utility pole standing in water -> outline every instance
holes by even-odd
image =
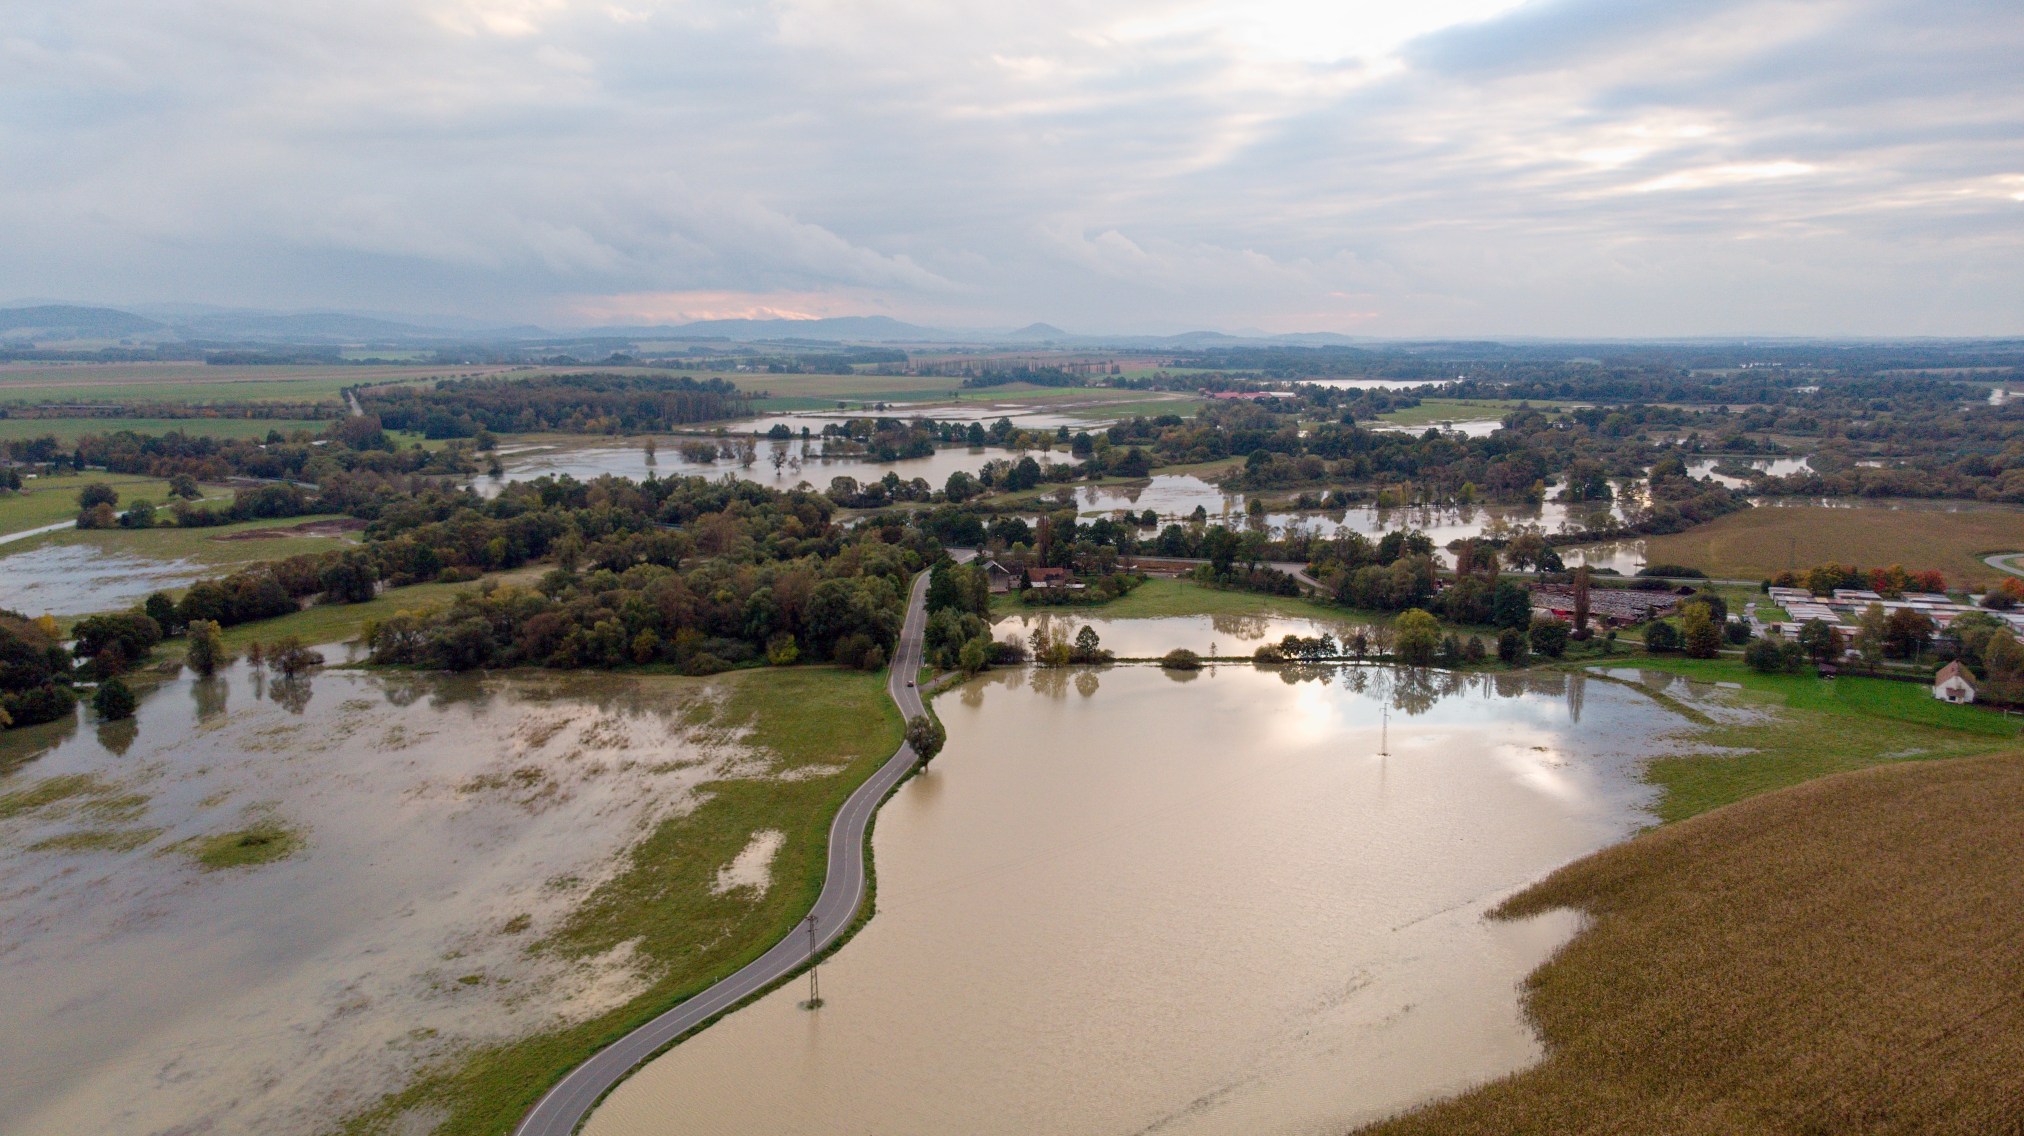
[[[819,990],[819,969],[815,962],[816,946],[816,916],[812,911],[805,921],[809,940],[810,978],[810,997],[803,1005],[804,1009],[812,1010],[820,1008],[823,1003]]]

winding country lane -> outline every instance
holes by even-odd
[[[884,798],[916,765],[916,754],[906,743],[844,802],[830,829],[826,879],[812,910],[817,925],[812,953],[805,922],[744,968],[676,1006],[608,1046],[571,1071],[538,1102],[516,1129],[516,1136],[571,1136],[599,1099],[643,1061],[712,1018],[788,976],[837,939],[854,920],[865,897],[865,839],[871,817]],[[921,665],[928,575],[923,572],[913,581],[902,630],[889,672],[888,692],[906,720],[925,711],[913,680]]]

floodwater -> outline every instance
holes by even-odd
[[[67,616],[125,608],[158,590],[181,588],[215,571],[195,562],[183,560],[162,561],[129,556],[86,545],[50,544],[0,557],[0,607],[35,617],[44,614]]]
[[[905,480],[924,479],[935,489],[942,488],[950,475],[957,471],[976,472],[988,461],[1031,456],[1046,466],[1051,456],[1036,452],[1026,456],[1001,448],[945,447],[928,457],[884,463],[854,456],[824,457],[821,439],[787,441],[757,440],[750,465],[734,458],[703,462],[682,458],[676,442],[662,441],[652,462],[639,443],[507,455],[502,461],[504,477],[477,476],[472,483],[482,495],[495,495],[502,483],[565,475],[584,480],[607,474],[638,480],[650,476],[700,476],[714,479],[727,475],[778,489],[791,489],[804,482],[816,490],[828,490],[832,479],[848,475],[861,483],[882,479],[889,470]],[[741,440],[728,438],[734,446]]]
[[[1176,648],[1185,648],[1205,656],[1250,656],[1259,645],[1280,642],[1287,634],[1310,638],[1328,634],[1340,642],[1359,625],[1355,620],[1323,620],[1261,615],[1231,615],[1109,619],[1085,617],[1068,611],[1037,608],[998,619],[991,630],[998,639],[1016,637],[1023,643],[1037,627],[1058,629],[1071,639],[1086,624],[1098,633],[1101,647],[1121,658],[1154,659]]]
[[[1535,506],[1520,505],[1420,506],[1381,508],[1366,505],[1333,512],[1267,512],[1262,523],[1276,536],[1297,528],[1326,537],[1350,530],[1374,538],[1399,529],[1419,529],[1433,540],[1442,563],[1453,564],[1445,545],[1460,538],[1509,536],[1523,526],[1533,526],[1549,535],[1582,529],[1590,516],[1599,513],[1618,520],[1623,516],[1621,503],[1569,503],[1549,501]],[[1236,528],[1248,524],[1246,496],[1192,475],[1161,474],[1141,486],[1084,486],[1073,491],[1082,515],[1092,517],[1152,509],[1165,520],[1183,519],[1200,505],[1212,519]],[[1643,541],[1632,540],[1560,549],[1565,562],[1633,574],[1644,563]]]
[[[77,1133],[320,1133],[465,1046],[516,1037],[594,1015],[635,994],[643,976],[624,949],[588,961],[528,952],[624,861],[623,852],[661,819],[692,807],[695,786],[750,755],[735,739],[700,737],[684,726],[702,689],[691,680],[600,676],[390,677],[331,670],[283,683],[237,665],[213,679],[174,678],[144,698],[135,724],[74,727],[46,753],[0,776],[0,800],[37,791],[57,798],[23,811],[0,807],[0,1121],[9,1136],[66,1136]],[[301,850],[259,866],[203,870],[186,843],[265,824],[295,832]],[[763,891],[768,851],[755,851],[725,885]]]
[[[1519,983],[1578,928],[1570,912],[1513,924],[1483,918],[1500,899],[1559,865],[1627,836],[1643,821],[1647,790],[1634,779],[1638,757],[1681,721],[1629,688],[1570,675],[1484,677],[1352,667],[1275,670],[1228,664],[1183,676],[1145,666],[990,673],[940,698],[948,748],[882,809],[875,830],[878,916],[819,971],[824,1007],[805,1012],[806,981],[790,984],[671,1050],[626,1081],[590,1119],[588,1136],[878,1133],[882,1136],[1334,1133],[1527,1066],[1542,1052],[1520,1012]]]
[[[1733,488],[1748,488],[1749,480],[1715,472],[1714,467],[1718,465],[1743,466],[1764,471],[1772,476],[1785,476],[1795,473],[1811,471],[1808,458],[1751,458],[1699,459],[1686,463],[1689,475],[1696,478],[1710,478],[1722,485]]]

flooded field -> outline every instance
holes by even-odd
[[[1566,675],[1488,678],[1349,667],[1274,670],[1228,665],[1185,676],[1145,666],[991,673],[939,699],[949,746],[883,809],[875,833],[879,915],[820,970],[824,1007],[805,1012],[806,983],[790,984],[670,1051],[625,1082],[590,1119],[589,1136],[787,1134],[1332,1133],[1525,1066],[1540,1052],[1519,1011],[1518,983],[1577,928],[1566,912],[1515,925],[1482,918],[1501,897],[1563,863],[1623,837],[1648,818],[1636,762],[1682,721],[1626,686]]]
[[[1186,648],[1205,656],[1249,656],[1261,644],[1278,642],[1288,635],[1314,638],[1327,633],[1339,642],[1358,624],[1351,620],[1332,621],[1260,615],[1225,615],[1111,619],[1038,609],[998,618],[991,630],[996,639],[1015,637],[1023,641],[1038,627],[1060,630],[1071,638],[1085,624],[1098,632],[1101,646],[1122,658],[1156,658],[1175,648]]]
[[[65,616],[120,609],[141,600],[156,590],[179,588],[216,571],[186,560],[162,561],[129,556],[83,545],[48,545],[0,556],[0,607],[33,616],[48,614]]]
[[[821,439],[756,442],[750,463],[737,456],[708,462],[685,460],[673,444],[661,444],[652,461],[639,443],[505,454],[503,477],[480,476],[472,482],[481,494],[493,495],[504,482],[531,480],[551,474],[585,480],[606,474],[639,480],[650,476],[700,476],[713,479],[727,475],[778,489],[791,489],[803,482],[818,490],[827,490],[833,478],[847,476],[862,482],[879,480],[889,471],[909,481],[920,477],[939,490],[954,471],[976,472],[988,461],[1020,457],[1004,449],[942,448],[930,457],[883,462],[857,457],[826,457]],[[1037,453],[1031,455],[1046,465],[1050,456]]]
[[[332,670],[294,681],[267,680],[240,664],[212,680],[173,679],[144,699],[136,723],[77,727],[45,753],[0,776],[0,1115],[10,1136],[92,1133],[320,1133],[460,1048],[585,1020],[629,998],[644,979],[625,948],[585,961],[531,950],[626,860],[621,853],[660,819],[692,808],[696,786],[751,756],[736,738],[691,728],[709,688],[688,679],[615,677],[381,677]],[[761,893],[778,835],[761,833],[721,878],[722,887]]]

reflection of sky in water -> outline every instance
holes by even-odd
[[[1524,926],[1482,918],[1500,897],[1570,859],[1629,835],[1645,817],[1637,764],[1679,720],[1630,689],[1577,676],[1443,675],[1364,666],[1274,670],[1226,664],[1181,680],[1148,666],[988,672],[937,703],[950,737],[943,754],[883,808],[875,836],[880,914],[823,968],[820,1016],[796,1008],[804,984],[768,995],[643,1068],[592,1115],[587,1136],[652,1136],[676,1113],[694,1131],[1008,1135],[1038,1132],[1160,1132],[1169,1136],[1348,1131],[1369,1120],[1524,1066],[1540,1054],[1517,1003],[1520,981],[1579,925],[1570,917],[1520,944]]]
[[[883,463],[854,457],[823,458],[823,442],[817,438],[804,442],[798,438],[787,442],[758,441],[749,467],[735,458],[703,463],[682,458],[678,441],[661,440],[652,464],[638,444],[504,456],[505,476],[500,480],[481,474],[472,482],[481,494],[492,495],[502,482],[532,480],[549,474],[587,480],[606,474],[639,480],[649,476],[700,476],[714,479],[728,475],[778,489],[791,489],[804,481],[817,490],[826,490],[834,477],[849,476],[863,482],[881,479],[890,470],[905,480],[926,479],[933,488],[941,489],[951,474],[960,470],[974,473],[991,459],[1018,459],[1019,455],[1003,449],[942,448],[930,457]],[[1036,453],[1029,455],[1046,464],[1051,455]],[[776,467],[775,455],[783,459]]]
[[[12,1136],[113,1132],[246,1132],[292,1136],[320,1132],[466,1046],[488,1044],[585,1017],[630,994],[640,980],[628,952],[575,961],[526,949],[557,929],[651,821],[688,802],[694,785],[723,774],[743,751],[732,737],[697,738],[684,723],[694,683],[607,675],[444,676],[323,671],[286,683],[239,663],[209,681],[182,674],[146,693],[130,728],[66,723],[47,753],[0,779],[0,792],[60,777],[92,778],[118,806],[31,810],[0,829],[0,1125]],[[304,834],[302,853],[261,867],[202,872],[180,842],[232,832],[269,816]],[[127,849],[34,849],[36,842],[108,829],[134,838]]]
[[[66,616],[124,608],[158,590],[182,587],[212,572],[196,562],[150,560],[104,551],[87,545],[48,545],[0,557],[0,607],[35,616],[43,614]]]
[[[1775,477],[1811,470],[1807,458],[1755,458],[1697,459],[1686,463],[1689,475],[1698,478],[1711,478],[1720,484],[1733,488],[1747,487],[1749,480],[1714,472],[1715,465],[1744,466],[1765,471]]]

